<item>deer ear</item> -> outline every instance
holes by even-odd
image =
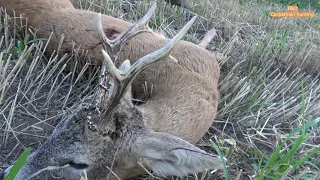
[[[185,176],[192,173],[196,173],[204,171],[207,169],[222,169],[222,162],[220,158],[216,155],[207,153],[186,141],[174,136],[165,133],[151,132],[141,137],[138,138],[135,144],[137,148],[141,162],[146,168],[150,169],[157,174],[164,177],[173,175],[174,176]]]

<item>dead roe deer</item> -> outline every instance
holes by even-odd
[[[109,172],[108,168],[112,169],[119,178],[123,179],[144,173],[143,166],[162,176],[172,175],[183,176],[189,173],[202,171],[206,168],[221,168],[221,160],[214,155],[209,154],[190,144],[198,142],[211,125],[216,115],[219,95],[217,88],[219,76],[219,68],[216,55],[204,49],[205,45],[214,37],[213,32],[208,33],[205,37],[200,46],[186,41],[178,41],[191,25],[194,19],[171,41],[153,32],[141,30],[141,22],[147,23],[146,19],[150,18],[155,6],[151,9],[143,19],[134,25],[128,22],[108,16],[102,15],[100,31],[96,27],[98,14],[93,12],[75,9],[69,1],[61,0],[57,1],[39,0],[31,2],[26,0],[0,0],[0,6],[5,8],[11,16],[14,8],[16,16],[22,13],[28,20],[28,25],[37,27],[37,37],[49,37],[53,31],[48,52],[52,52],[58,45],[61,33],[65,36],[62,48],[63,52],[72,52],[73,41],[89,52],[88,56],[93,63],[102,59],[101,49],[103,45],[116,64],[120,64],[120,71],[115,71],[109,60],[108,66],[109,72],[114,71],[113,77],[115,82],[109,96],[106,110],[101,110],[101,115],[90,106],[79,107],[78,111],[63,119],[49,138],[41,147],[30,156],[16,179],[25,179],[30,176],[34,176],[45,170],[61,168],[62,177],[69,179],[78,179],[83,169],[87,169],[90,179],[116,178],[114,174]],[[146,82],[152,89],[152,93],[145,103],[135,106],[131,102],[131,91],[136,97],[140,97],[144,92],[142,85]],[[105,42],[101,43],[101,34],[106,34]],[[92,122],[100,121],[104,122],[97,125]],[[122,60],[129,59],[131,63]],[[171,57],[165,56],[170,52]],[[163,46],[168,49],[163,50]]]

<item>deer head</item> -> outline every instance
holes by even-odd
[[[130,86],[135,77],[149,65],[168,56],[175,44],[180,40],[195,21],[196,15],[183,27],[179,33],[162,48],[143,57],[131,65],[129,60],[124,60],[118,69],[113,63],[123,44],[132,37],[141,32],[145,31],[148,22],[156,8],[156,2],[144,17],[113,40],[107,39],[102,30],[100,14],[98,18],[98,25],[101,39],[104,47],[107,51],[101,50],[104,60],[102,65],[96,95],[93,102],[89,104],[85,103],[61,120],[50,137],[45,142],[42,146],[29,156],[26,163],[19,172],[15,179],[21,180],[34,178],[39,179],[53,179],[53,177],[62,177],[66,179],[79,179],[85,169],[90,179],[127,178],[136,175],[143,174],[145,169],[151,170],[158,175],[164,177],[171,175],[182,176],[203,171],[207,169],[222,169],[221,159],[215,155],[207,153],[184,140],[169,134],[160,132],[155,132],[144,125],[145,119],[144,115],[137,107],[132,104]],[[7,168],[6,173],[11,169]]]

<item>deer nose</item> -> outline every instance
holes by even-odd
[[[68,159],[63,159],[65,160],[61,160],[59,163],[59,166],[62,167],[66,165],[68,165],[73,168],[79,170],[83,170],[89,167],[89,165],[85,163],[77,162],[73,161],[75,160],[70,159],[66,160]]]
[[[85,169],[89,167],[89,165],[84,163],[76,163],[72,161],[71,161],[67,163],[69,164],[69,166],[76,169],[81,170]]]

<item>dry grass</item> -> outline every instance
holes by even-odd
[[[88,64],[83,67],[76,66],[79,63],[73,63],[72,69],[66,65],[70,60],[74,61],[74,55],[69,56],[57,57],[56,53],[47,58],[44,54],[47,42],[40,39],[29,40],[25,32],[29,31],[19,18],[10,19],[1,11],[1,22],[0,29],[1,33],[0,50],[0,130],[0,165],[5,166],[12,163],[25,147],[31,146],[34,147],[52,132],[59,118],[67,113],[72,106],[77,106],[82,100],[95,86],[91,85],[95,77],[94,72],[85,74],[87,78],[81,75],[89,68]],[[18,34],[24,35],[18,38]]]
[[[320,33],[319,14],[313,19],[273,19],[268,16],[269,11],[284,11],[283,7],[258,1],[245,2],[219,0],[213,1],[205,0],[193,1],[189,0],[188,5],[192,10],[200,15],[199,19],[194,25],[185,39],[193,42],[198,43],[206,31],[214,27],[218,30],[218,35],[210,45],[209,49],[226,53],[230,57],[220,62],[221,70],[221,75],[219,87],[221,96],[218,115],[210,130],[198,145],[209,151],[215,151],[208,143],[210,138],[217,142],[224,154],[228,156],[228,168],[230,175],[230,179],[254,179],[259,161],[274,152],[276,142],[284,140],[294,128],[301,126],[308,116],[315,118],[319,116],[320,97],[319,72]],[[45,42],[35,40],[22,48],[17,45],[17,41],[25,42],[26,36],[17,37],[17,34],[24,34],[29,30],[17,23],[19,19],[10,20],[2,14],[0,28],[1,33],[0,46],[0,146],[0,164],[4,167],[12,162],[24,147],[29,146],[35,142],[41,142],[52,130],[58,119],[92,90],[89,85],[95,80],[92,73],[87,79],[77,75],[80,71],[76,65],[72,71],[64,71],[65,67],[64,62],[71,61],[74,56],[58,57],[53,55],[49,58],[44,57]],[[147,11],[149,1],[137,1],[133,4],[128,1],[85,0],[73,1],[76,7],[104,13],[131,21],[135,21]],[[155,16],[149,26],[171,38],[185,23],[187,19],[180,9],[168,6],[161,2]],[[319,153],[309,159],[308,163],[301,166],[296,170],[287,172],[283,177],[287,179],[308,179],[308,175],[319,176],[320,164]],[[301,158],[320,144],[320,133],[317,129],[303,144],[296,155],[296,159]],[[219,172],[212,175],[209,173],[189,178],[208,179],[221,179],[223,173]],[[13,28],[15,23],[21,28]],[[301,83],[304,83],[303,93]],[[298,137],[292,137],[291,142]],[[304,108],[302,95],[304,95]],[[152,177],[140,177],[147,179]]]

